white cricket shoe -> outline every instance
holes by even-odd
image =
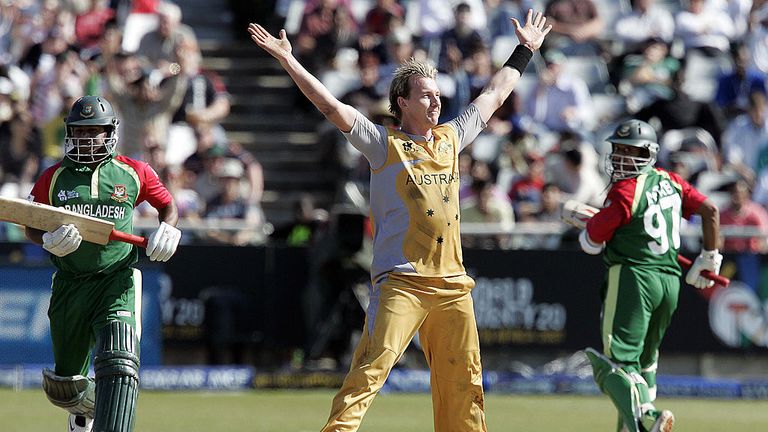
[[[68,432],[91,432],[92,430],[94,420],[83,416],[77,416],[73,414],[70,414],[68,424]]]
[[[672,432],[674,424],[674,416],[672,412],[668,410],[664,410],[660,412],[658,417],[649,432]]]

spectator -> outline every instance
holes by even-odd
[[[472,184],[473,198],[463,201],[461,208],[461,223],[484,223],[493,224],[500,230],[511,230],[515,222],[513,209],[508,201],[498,198],[495,194],[495,185],[484,179],[475,179]],[[502,233],[497,235],[485,236],[476,235],[470,236],[462,236],[462,242],[467,241],[466,247],[480,247],[488,249],[498,248],[507,244],[510,234]]]
[[[442,107],[440,121],[455,118],[460,112],[471,100],[473,75],[485,68],[472,60],[465,60],[463,55],[457,46],[452,42],[448,42],[444,50],[441,54],[445,63],[443,72],[439,73],[438,77],[443,85],[443,90],[440,96]]]
[[[34,124],[24,102],[14,101],[11,97],[12,85],[7,78],[0,77],[0,184],[4,194],[24,197],[24,192],[30,189],[40,169],[42,154],[42,141],[40,131]]]
[[[603,21],[595,4],[592,0],[550,0],[547,4],[545,14],[549,23],[554,27],[545,44],[546,50],[556,48],[567,54],[578,55],[592,55],[601,53],[598,40],[605,26]]]
[[[243,165],[238,159],[226,158],[216,168],[215,174],[220,184],[220,192],[206,203],[205,218],[219,223],[242,222],[242,227],[229,229],[211,229],[206,232],[206,239],[220,243],[240,246],[249,244],[253,242],[256,234],[256,229],[263,221],[259,207],[249,205],[247,196],[242,193],[241,183],[244,173]]]
[[[162,0],[130,0],[131,5],[130,10],[126,17],[122,27],[124,32],[121,42],[121,49],[127,52],[136,52],[143,37],[150,32],[156,30],[159,24],[159,19],[158,10]],[[119,20],[123,17],[118,16]]]
[[[98,47],[104,34],[107,22],[115,18],[115,11],[108,7],[108,0],[90,0],[90,7],[83,13],[78,15],[75,20],[75,33],[77,44],[83,49],[92,49]]]
[[[180,164],[195,151],[196,147],[194,128],[203,123],[210,124],[215,130],[217,136],[223,137],[225,133],[219,123],[231,112],[230,96],[219,75],[214,72],[201,69],[202,54],[195,40],[191,39],[184,39],[179,48],[184,53],[180,57],[182,73],[187,77],[187,87],[181,103],[171,119],[171,123],[168,135],[168,163],[174,165]]]
[[[590,94],[586,84],[583,80],[575,76],[563,73],[563,69],[566,58],[562,52],[551,49],[544,54],[545,70],[540,73],[539,79],[526,103],[526,113],[530,117],[532,125],[544,132],[583,131],[590,131],[594,126],[595,116]]]
[[[541,190],[541,195],[540,204],[535,212],[525,216],[525,220],[518,220],[521,222],[533,222],[547,224],[551,226],[561,226],[562,200],[562,193],[558,186],[552,183],[546,183]],[[543,249],[548,250],[559,249],[561,242],[561,233],[554,233],[551,234],[517,235],[513,237],[512,243],[512,247],[516,249]]]
[[[676,35],[681,38],[686,51],[697,50],[708,56],[717,56],[727,52],[735,31],[733,22],[730,16],[722,10],[714,7],[705,7],[705,0],[688,0],[688,9],[679,11],[676,16],[675,23]]]
[[[376,0],[374,5],[366,14],[363,28],[365,33],[376,35],[380,37],[385,37],[389,31],[389,22],[391,17],[404,18],[405,14],[405,9],[399,4],[397,0]]]
[[[41,126],[49,121],[60,112],[62,102],[59,92],[59,80],[64,78],[62,74],[68,73],[73,65],[70,62],[69,50],[74,50],[74,36],[68,32],[68,28],[64,21],[59,21],[49,32],[46,39],[30,48],[20,63],[21,68],[31,77],[30,88],[30,99],[29,108],[36,125]]]
[[[411,57],[419,58],[423,58],[427,55],[422,51],[417,52],[416,47],[413,41],[413,36],[407,28],[403,27],[399,27],[385,38],[384,45],[386,56],[380,67],[380,79],[377,85],[380,92],[386,92],[391,82],[391,78],[394,72],[397,68]]]
[[[179,213],[179,217],[181,221],[196,222],[202,218],[205,210],[205,204],[198,193],[194,189],[194,174],[180,166],[168,166],[163,172],[164,182],[176,201]]]
[[[533,0],[484,0],[484,4],[488,17],[488,26],[487,33],[491,40],[494,40],[500,36],[514,36],[514,26],[510,18],[515,18],[519,21],[523,19],[527,10],[533,8]]]
[[[765,74],[768,73],[768,3],[756,9],[753,13],[751,28],[746,38],[746,42],[748,49],[751,54],[750,59],[750,65]]]
[[[54,163],[64,157],[62,142],[64,142],[66,130],[65,123],[60,120],[68,114],[70,108],[81,95],[79,92],[73,92],[74,89],[62,89],[63,104],[59,116],[56,116],[41,128],[42,146],[42,167],[46,168]]]
[[[768,250],[766,240],[768,233],[768,212],[760,205],[750,199],[750,189],[748,183],[743,180],[739,180],[729,185],[730,199],[730,205],[721,210],[720,223],[723,228],[750,227],[758,230],[761,234],[754,237],[725,237],[721,249],[726,252],[756,253],[761,254]]]
[[[729,125],[723,134],[722,149],[724,163],[734,168],[741,176],[749,181],[754,182],[756,175],[768,166],[768,124],[768,108],[765,94],[758,92],[753,92],[749,98],[749,107],[747,113],[737,116]]]
[[[622,80],[618,90],[627,98],[627,109],[633,113],[646,106],[658,99],[670,99],[673,95],[672,82],[676,72],[681,68],[678,60],[668,55],[669,51],[667,44],[661,39],[648,39],[640,55],[629,55],[625,57],[622,73]]]
[[[446,0],[411,0],[416,2],[416,7],[406,15],[406,24],[413,34],[420,38],[425,48],[429,50],[429,45],[434,41],[438,40],[439,36],[453,25],[453,16],[450,8],[446,7]]]
[[[562,196],[560,188],[556,185],[551,183],[547,183],[542,187],[541,194],[541,203],[539,209],[533,215],[532,219],[539,222],[560,222],[561,211],[562,207]]]
[[[644,46],[645,42],[650,39],[660,39],[668,44],[672,43],[675,25],[672,15],[667,9],[657,6],[655,0],[632,0],[632,10],[626,15],[616,21],[614,30],[619,39],[624,44],[623,53],[634,53]]]
[[[181,62],[181,57],[188,52],[183,49],[182,44],[186,43],[192,46],[197,46],[197,39],[193,30],[181,22],[182,16],[181,9],[175,4],[164,1],[157,6],[158,28],[149,32],[142,37],[136,52],[139,56],[144,57],[152,69],[160,70],[164,76],[177,74],[178,70],[174,71]]]
[[[758,6],[763,0],[759,0],[755,1],[751,0],[719,0],[720,6],[731,18],[734,25],[734,32],[731,41],[743,42],[749,28],[750,16],[753,8]],[[718,3],[716,0],[711,3]]]
[[[471,9],[469,4],[462,2],[457,5],[454,9],[454,26],[443,32],[440,38],[441,42],[440,59],[438,62],[438,69],[442,71],[447,70],[447,53],[448,47],[456,47],[461,54],[462,59],[466,59],[479,48],[485,47],[486,43],[479,31],[470,26]]]
[[[307,69],[314,72],[319,72],[327,66],[336,54],[338,48],[354,45],[358,32],[358,27],[349,3],[341,0],[319,0],[312,2],[308,2],[306,8],[296,40],[295,48],[300,59]]]
[[[20,67],[12,63],[4,63],[0,60],[0,77],[8,78],[11,82],[13,86],[13,94],[15,99],[27,103],[30,95],[30,86],[31,78]]]
[[[542,202],[542,195],[545,182],[545,162],[544,158],[530,151],[525,158],[528,165],[528,172],[513,183],[509,190],[508,195],[513,205],[516,220],[523,221],[530,221],[535,213],[539,210]]]
[[[724,113],[727,118],[732,118],[747,111],[749,95],[754,92],[759,92],[766,94],[765,74],[749,66],[749,50],[747,46],[743,44],[738,44],[731,50],[734,66],[734,70],[719,77],[715,100]]]
[[[166,147],[168,129],[173,114],[179,107],[186,90],[187,78],[184,74],[170,76],[157,82],[140,58],[136,54],[123,52],[115,56],[113,60],[107,62],[104,80],[112,100],[124,121],[120,131],[121,151],[127,155],[141,156],[143,150],[141,146],[145,139],[145,131],[151,131],[155,134],[154,139]]]
[[[635,118],[643,121],[647,121],[652,118],[657,118],[661,124],[661,132],[692,127],[697,127],[705,130],[719,143],[726,122],[722,112],[716,104],[709,102],[693,100],[682,90],[685,73],[684,67],[677,71],[672,82],[673,95],[668,99],[658,99],[635,114]]]
[[[12,2],[6,1],[2,1],[0,4],[0,63],[7,63],[12,61],[12,35],[14,27],[14,23],[18,22],[18,18],[20,13],[19,9]]]
[[[43,23],[39,12],[39,8],[36,3],[29,3],[24,7],[13,2],[9,9],[7,8],[2,11],[7,12],[9,18],[13,18],[10,31],[9,40],[10,45],[8,51],[9,57],[8,61],[13,62],[24,69],[27,73],[31,74],[30,70],[20,62],[29,52],[31,48],[45,39],[51,30],[51,26],[47,23]]]
[[[471,182],[464,183],[460,186],[459,193],[460,204],[468,203],[477,199],[476,193],[477,189],[473,187],[476,180],[483,180],[492,185],[493,195],[498,199],[505,201],[510,201],[505,191],[501,190],[496,186],[496,182],[498,174],[498,167],[495,161],[490,161],[472,158],[471,162],[470,173]]]
[[[216,193],[218,189],[215,175],[219,164],[223,162],[224,158],[231,158],[239,160],[243,166],[246,183],[246,196],[250,205],[259,205],[263,192],[263,174],[262,167],[253,155],[237,143],[231,142],[224,144],[216,143],[213,127],[206,124],[201,124],[194,130],[198,149],[184,161],[183,166],[195,176],[195,190],[199,192],[202,198],[208,202]]]
[[[358,65],[360,80],[359,86],[346,93],[341,99],[344,102],[354,106],[366,115],[370,115],[386,95],[377,85],[381,78],[380,71],[380,60],[373,52],[361,52],[358,58]]]
[[[598,170],[597,156],[591,143],[582,140],[574,134],[563,134],[559,146],[559,152],[551,153],[547,158],[547,181],[556,184],[568,198],[594,206],[599,207],[603,205],[607,190],[607,183]]]

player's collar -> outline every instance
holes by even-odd
[[[102,165],[110,162],[114,157],[114,155],[110,155],[100,162],[94,167],[92,167],[84,163],[76,162],[69,158],[65,156],[62,160],[61,165],[64,167],[70,168],[76,171],[89,172]]]

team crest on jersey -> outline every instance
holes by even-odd
[[[77,191],[69,190],[71,191],[60,190],[58,194],[57,195],[58,199],[62,202],[64,202],[70,199],[77,198],[79,197],[79,193]]]
[[[439,141],[437,145],[437,149],[438,153],[448,153],[452,152],[453,147],[452,144],[444,141]]]
[[[114,191],[111,196],[111,200],[112,199],[118,202],[124,202],[128,200],[128,196],[126,186],[121,184],[115,184],[114,187]]]
[[[406,152],[410,152],[414,151],[413,142],[408,141],[403,143],[403,150]]]
[[[82,108],[80,113],[81,117],[86,118],[90,118],[94,116],[94,109],[92,104],[84,104]]]

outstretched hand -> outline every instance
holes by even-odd
[[[258,45],[278,60],[288,57],[291,53],[292,47],[287,38],[286,32],[283,28],[279,33],[279,39],[274,37],[265,29],[260,24],[251,23],[248,28],[248,31],[251,36],[251,39]]]
[[[533,10],[529,8],[527,15],[525,25],[521,26],[518,20],[514,18],[511,18],[515,26],[516,35],[520,43],[526,46],[532,51],[539,49],[543,42],[545,37],[552,29],[552,25],[550,25],[545,28],[546,19],[541,12],[537,12],[534,18],[533,14]]]

